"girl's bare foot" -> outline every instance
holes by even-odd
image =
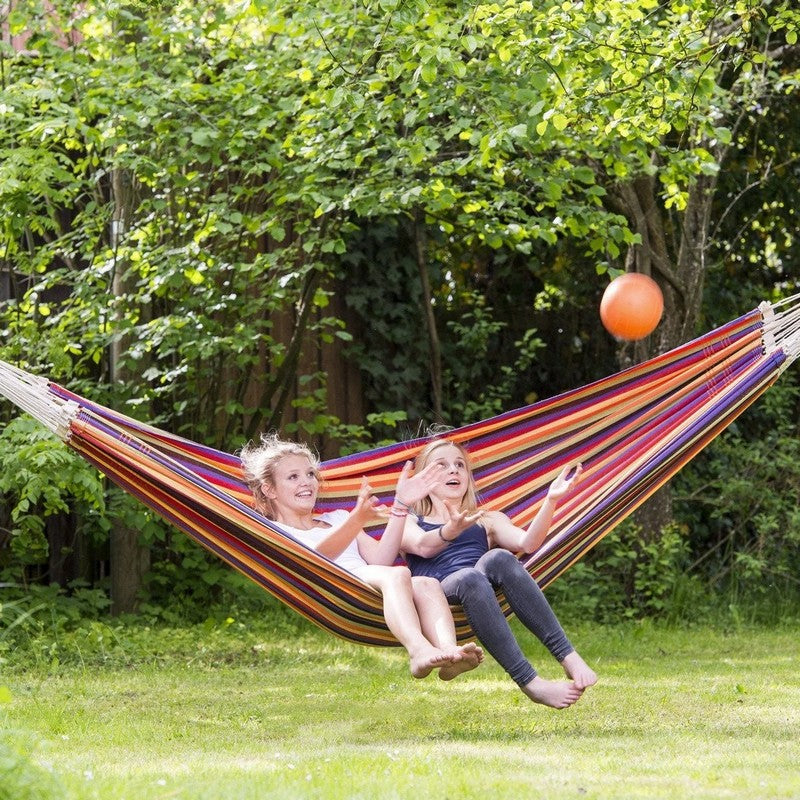
[[[476,668],[483,660],[483,650],[474,643],[471,642],[466,644],[455,652],[460,656],[454,659],[453,662],[442,667],[439,671],[439,676],[443,681],[451,680],[462,673]]]
[[[432,670],[452,664],[454,659],[453,655],[441,650],[434,648],[421,652],[417,653],[410,656],[410,668],[412,676],[416,678],[423,678],[430,674]]]
[[[562,660],[561,664],[565,673],[575,684],[579,689],[583,690],[596,684],[598,678],[595,672],[590,668],[575,650]]]
[[[570,706],[579,700],[584,690],[577,687],[574,682],[556,681],[546,680],[538,676],[520,689],[533,701],[557,709],[562,709]]]
[[[484,659],[484,654],[483,649],[474,642],[469,642],[461,647],[461,652],[466,656],[474,653],[479,665]]]

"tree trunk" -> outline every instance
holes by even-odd
[[[430,367],[431,391],[434,414],[438,421],[442,419],[442,384],[441,351],[432,301],[432,295],[426,255],[427,249],[426,244],[424,223],[417,214],[413,222],[416,259],[422,288],[423,304],[423,315],[428,334],[430,353]]]
[[[659,201],[656,176],[644,176],[634,181],[618,187],[614,196],[615,206],[625,214],[633,231],[640,235],[642,244],[633,246],[625,262],[628,269],[650,275],[660,284],[664,298],[664,311],[661,324],[651,336],[637,342],[621,344],[618,353],[618,362],[622,369],[660,353],[665,352],[693,338],[701,311],[708,230],[715,184],[714,178],[699,177],[690,189],[686,209],[672,220]],[[661,530],[672,521],[672,500],[670,486],[666,484],[638,509],[634,516],[648,541],[657,538]]]
[[[150,554],[148,549],[142,546],[138,531],[126,525],[122,518],[112,520],[113,528],[110,539],[111,614],[115,616],[136,611],[137,597],[142,585],[143,578],[150,566]],[[114,169],[111,177],[114,211],[112,220],[111,241],[115,256],[115,264],[112,288],[114,298],[124,298],[128,292],[130,280],[126,263],[116,255],[120,244],[123,240],[129,225],[134,201],[133,190],[130,174],[126,170]],[[110,349],[110,379],[113,386],[130,385],[135,377],[125,365],[122,358],[130,343],[129,336],[116,338]]]
[[[110,537],[109,568],[111,586],[112,616],[135,612],[144,576],[150,567],[150,551],[141,544],[139,531],[128,526],[122,518],[112,519],[113,529]],[[113,168],[110,175],[113,206],[110,239],[114,255],[112,294],[118,302],[117,308],[124,307],[124,298],[135,291],[135,282],[129,273],[129,263],[119,256],[118,248],[124,241],[130,227],[135,206],[134,177],[127,169]],[[129,335],[116,337],[110,348],[109,359],[109,374],[112,387],[125,387],[137,384],[137,376],[125,365],[123,358],[131,343]],[[141,11],[134,6],[125,6],[126,18],[121,17],[115,35],[125,43],[140,41],[142,34]]]

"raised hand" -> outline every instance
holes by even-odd
[[[574,486],[579,480],[583,470],[582,466],[579,462],[575,467],[574,471],[570,476],[571,466],[565,466],[560,473],[551,484],[548,490],[547,496],[551,499],[555,501],[559,500],[571,491]]]
[[[379,516],[385,516],[388,511],[384,506],[380,506],[377,500],[372,493],[373,490],[366,477],[363,477],[361,485],[354,506],[350,513],[350,518],[357,522],[362,529],[369,521]]]
[[[406,461],[399,477],[395,493],[395,498],[401,505],[409,507],[427,496],[443,482],[445,471],[444,465],[440,463],[431,463],[415,475],[411,475],[413,467],[411,461]]]

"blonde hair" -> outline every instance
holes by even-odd
[[[417,456],[415,460],[415,471],[418,472],[437,459],[437,451],[446,446],[453,446],[459,451],[463,458],[467,467],[468,485],[460,504],[460,510],[469,513],[477,511],[479,502],[477,489],[474,479],[470,455],[464,446],[451,439],[441,438],[430,441]],[[429,496],[416,503],[414,509],[416,513],[423,517],[431,513],[432,509],[432,502]]]
[[[250,442],[243,447],[239,454],[245,480],[253,495],[256,509],[272,520],[277,517],[273,501],[264,494],[263,484],[275,485],[275,466],[286,456],[306,456],[319,479],[320,459],[307,445],[280,439],[276,433],[262,434],[258,443]]]

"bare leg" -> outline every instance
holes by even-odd
[[[438,580],[425,577],[412,577],[413,596],[423,633],[429,641],[442,650],[452,655],[452,662],[443,666],[438,674],[442,680],[450,680],[462,673],[476,668],[483,660],[483,650],[476,643],[468,643],[463,646],[458,646],[452,615],[449,604]]]
[[[432,670],[454,662],[454,654],[432,644],[423,633],[421,623],[414,600],[410,572],[404,567],[369,565],[359,569],[357,574],[361,579],[381,592],[385,619],[390,630],[406,649],[409,653],[411,674],[416,678],[426,677]]]

